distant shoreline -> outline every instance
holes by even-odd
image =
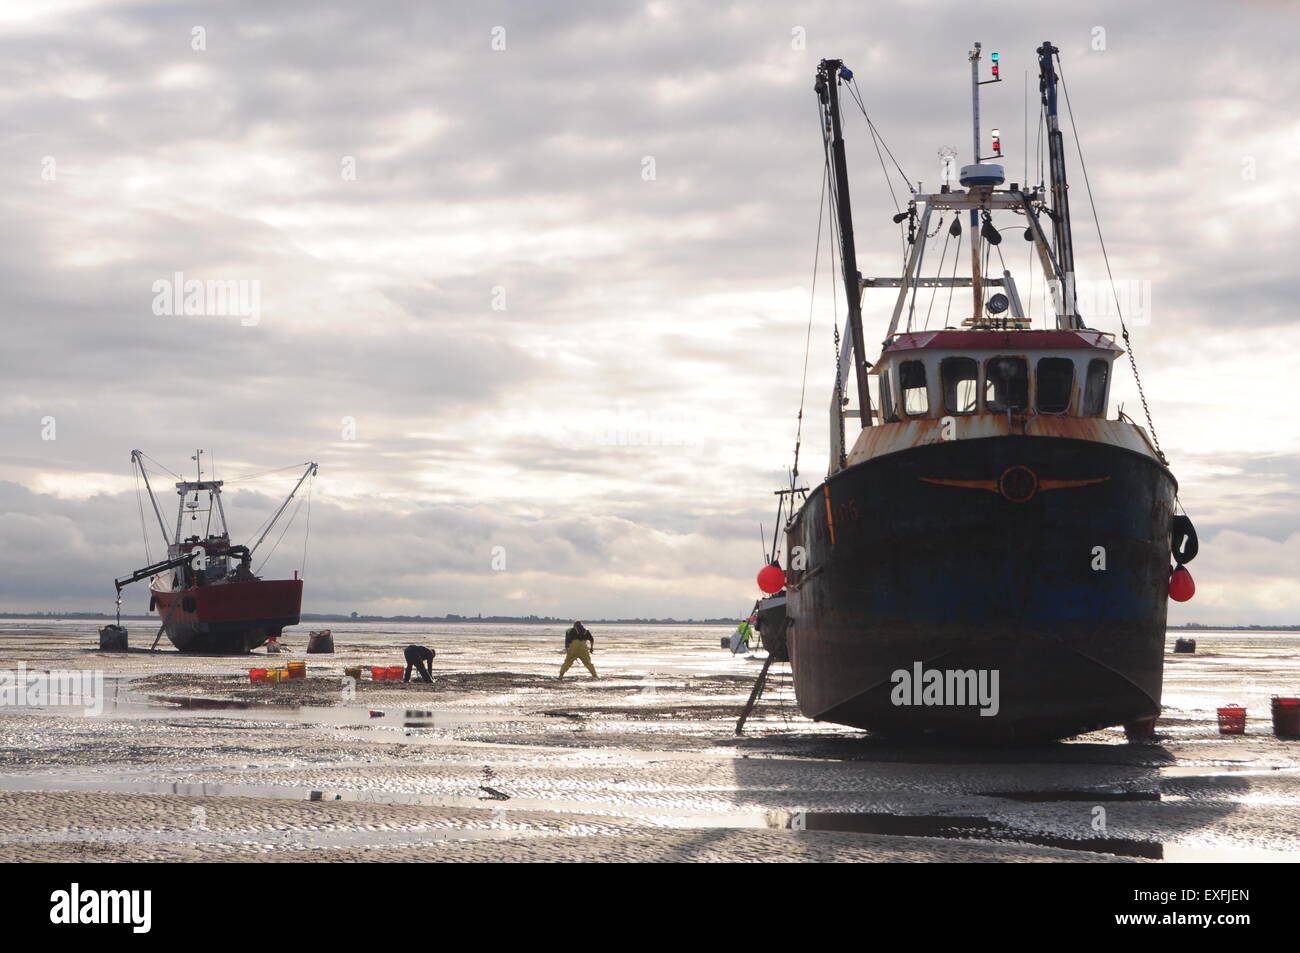
[[[431,623],[452,624],[463,623],[528,624],[545,625],[568,624],[572,622],[571,618],[528,616],[521,617],[501,616],[464,616],[453,614],[445,616],[377,616],[303,613],[300,623],[332,623],[365,622],[426,624]],[[650,618],[604,619],[584,619],[592,625],[734,625],[739,617],[722,617],[699,619]],[[1168,631],[1225,631],[1300,632],[1300,625],[1210,625],[1198,623],[1166,626]],[[39,612],[24,613],[0,612],[0,619],[85,620],[111,620],[115,618],[113,614],[86,612],[45,613]],[[136,621],[157,621],[157,616],[123,614],[121,619]]]
[[[535,624],[540,625],[571,624],[575,619],[568,617],[551,617],[465,616],[453,615],[438,617],[414,616],[359,616],[303,613],[300,617],[301,624],[329,622],[338,623],[356,622],[407,623],[419,624],[432,623],[454,624],[461,623]],[[595,619],[584,617],[586,623],[603,625],[626,624],[653,625],[735,625],[740,617],[696,619],[663,618]],[[115,618],[114,614],[86,612],[44,613],[24,613],[2,612],[0,619],[77,620],[110,621]],[[135,621],[157,621],[157,615],[135,615],[123,613],[121,619]]]

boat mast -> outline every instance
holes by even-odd
[[[816,88],[831,137],[831,159],[834,176],[833,184],[840,236],[843,279],[847,301],[861,428],[872,426],[872,406],[868,385],[861,311],[862,279],[857,267],[844,142],[842,133],[838,89],[840,78],[852,79],[852,73],[839,59],[823,59],[819,64]],[[842,393],[836,397],[842,403]],[[843,406],[839,408],[842,421]]]
[[[988,216],[988,204],[970,208],[969,221],[971,240],[971,285],[973,293],[973,319],[978,324],[984,315],[983,284],[988,283],[997,285],[997,280],[986,282],[983,275],[981,258],[986,240],[992,239],[994,244],[998,243],[996,232],[990,233],[985,230],[993,227],[986,222],[984,229],[980,227],[980,216]],[[979,88],[983,85],[1001,82],[999,67],[999,54],[995,52],[991,54],[993,78],[986,80],[979,80],[979,62],[981,57],[982,43],[975,42],[969,56],[971,67],[973,145],[972,150],[973,171],[979,171],[985,159],[1002,160],[1002,155],[998,137],[998,130],[994,128],[994,154],[989,157],[981,157],[980,134],[980,109]],[[1002,182],[1000,164],[997,168],[997,182]],[[976,190],[972,187],[971,194],[976,194]]]
[[[162,517],[158,503],[154,494],[142,461],[142,452],[138,450],[131,450],[131,458],[134,465],[138,467],[140,473],[143,478],[152,506],[162,532],[164,547],[170,543],[166,524]]]
[[[979,210],[973,207],[969,213],[969,224],[973,302],[972,316],[977,323],[983,315],[983,300],[981,263],[980,259],[983,243],[979,223]],[[979,66],[981,43],[975,42],[969,56],[971,67],[973,137],[972,163],[977,164],[981,162],[980,145]]]
[[[1053,241],[1056,260],[1061,273],[1063,301],[1057,323],[1066,328],[1081,328],[1082,322],[1077,311],[1075,288],[1075,271],[1062,133],[1060,129],[1056,88],[1057,77],[1052,58],[1060,51],[1047,40],[1036,51],[1039,57],[1040,73],[1040,88],[1044,107],[1048,141],[1052,200]]]

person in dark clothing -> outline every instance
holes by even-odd
[[[566,657],[558,676],[562,678],[575,661],[581,661],[590,673],[593,678],[598,677],[590,655],[594,647],[594,637],[579,620],[565,632]]]
[[[437,653],[432,649],[413,644],[405,648],[406,667],[404,681],[408,682],[411,680],[412,668],[416,669],[422,681],[428,683],[432,683],[431,664]]]

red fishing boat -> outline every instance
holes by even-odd
[[[181,652],[241,655],[279,635],[285,627],[299,624],[303,582],[295,570],[293,579],[265,580],[251,569],[251,558],[279,521],[302,486],[317,472],[317,464],[310,462],[287,497],[267,521],[253,545],[232,545],[221,498],[224,481],[203,479],[201,450],[195,456],[198,479],[175,483],[179,500],[174,530],[165,524],[140,451],[132,451],[132,462],[140,474],[163,535],[168,557],[114,581],[121,607],[121,589],[132,583],[149,578],[150,610],[158,610],[160,621],[159,637],[164,633]],[[199,518],[206,517],[203,533],[197,533]],[[192,532],[185,535],[187,514]]]

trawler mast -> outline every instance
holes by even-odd
[[[824,115],[824,136],[828,137],[834,178],[834,191],[840,237],[844,284],[848,308],[848,318],[859,407],[859,418],[862,429],[871,426],[871,400],[868,386],[864,336],[861,313],[862,277],[857,268],[855,244],[846,164],[845,147],[842,131],[838,86],[841,79],[850,80],[853,74],[840,60],[825,59],[819,64],[816,88]],[[843,409],[842,379],[837,388],[836,401]]]

